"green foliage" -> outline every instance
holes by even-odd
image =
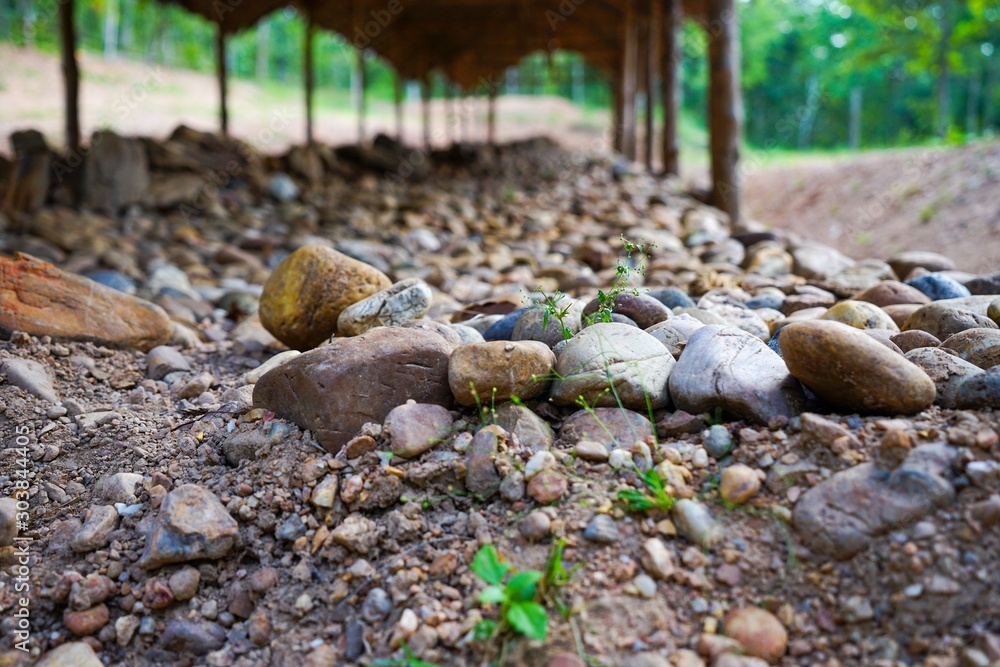
[[[611,322],[613,309],[616,300],[619,295],[626,292],[639,295],[638,289],[628,287],[632,271],[644,276],[650,251],[656,247],[655,243],[644,244],[631,242],[621,233],[620,238],[625,254],[624,258],[619,259],[616,268],[616,275],[612,286],[608,292],[598,291],[598,309],[588,317],[590,322]]]
[[[559,323],[564,340],[567,340],[573,336],[573,332],[565,323],[567,317],[572,307],[572,304],[562,307],[559,306],[559,302],[565,299],[567,295],[558,290],[550,295],[545,294],[540,287],[536,291],[542,295],[543,323],[543,330],[547,330],[550,320],[554,319]]]
[[[624,502],[628,511],[638,513],[656,510],[667,512],[672,509],[675,499],[667,493],[663,482],[654,468],[649,468],[640,477],[649,491],[649,493],[635,489],[627,489],[619,491],[618,499]]]
[[[435,663],[428,662],[419,659],[405,643],[402,647],[404,654],[404,658],[398,658],[375,660],[372,664],[376,667],[440,667]]]
[[[547,636],[548,617],[544,606],[539,603],[539,584],[544,574],[536,570],[528,570],[512,573],[504,585],[504,580],[511,571],[510,567],[501,561],[493,545],[484,545],[477,553],[471,565],[473,572],[488,584],[479,597],[480,603],[500,605],[500,622],[481,621],[474,634],[477,639],[493,637],[508,628],[528,638],[540,640]]]

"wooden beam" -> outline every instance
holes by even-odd
[[[497,88],[494,86],[490,86],[488,93],[487,126],[487,142],[490,147],[494,147],[496,143],[495,127]]]
[[[223,135],[228,135],[227,83],[226,42],[226,36],[221,24],[217,26],[216,43],[216,61],[217,79],[220,97],[219,101],[220,105],[219,109],[220,117],[220,130]]]
[[[76,55],[76,37],[74,19],[74,0],[64,0],[58,3],[59,11],[62,68],[65,90],[65,138],[67,150],[71,152],[75,151],[79,148],[81,137],[79,117],[79,71]]]
[[[313,49],[314,45],[315,25],[311,13],[308,13],[305,37],[304,60],[304,74],[306,129],[306,144],[312,144],[314,139],[313,124],[314,66]]]
[[[358,140],[358,146],[364,145],[366,134],[366,66],[364,49],[356,49],[356,53],[357,57],[356,62],[358,87],[356,103]]]
[[[683,50],[682,37],[683,17],[681,0],[655,0],[663,5],[661,29],[662,43],[660,72],[662,77],[660,90],[664,117],[662,141],[663,173],[669,175],[679,175],[679,143],[678,126],[682,102],[682,68]]]
[[[403,81],[401,76],[398,71],[395,73],[394,86],[394,106],[396,125],[396,140],[402,144],[403,138]]]
[[[638,19],[635,5],[637,0],[625,0],[625,16],[623,24],[623,42],[621,100],[622,114],[621,118],[622,138],[622,153],[627,160],[636,160],[636,121],[635,106],[637,86],[637,63]]]
[[[648,172],[653,173],[655,145],[655,132],[656,90],[659,78],[660,42],[662,3],[658,0],[650,0],[649,13],[646,23],[647,47],[644,54],[645,64],[645,75],[644,87],[646,92],[645,103],[645,123],[644,146],[645,165]]]
[[[618,153],[622,153],[623,139],[624,97],[622,89],[623,75],[620,65],[615,75],[612,79],[611,85],[612,105],[612,120],[613,150]]]
[[[743,118],[743,109],[740,85],[739,26],[735,0],[707,0],[707,28],[709,32],[709,115],[713,204],[728,213],[733,224],[738,223],[740,218],[740,188],[738,168],[740,142]]]

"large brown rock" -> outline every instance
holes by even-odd
[[[955,353],[960,358],[985,370],[1000,365],[1000,330],[988,328],[972,328],[948,337],[941,345],[942,349],[949,350]]]
[[[58,339],[85,340],[113,347],[137,348],[146,351],[171,339],[171,321],[159,306],[62,270],[29,255],[17,253],[14,258],[0,257],[0,332],[22,331],[37,336],[48,335]]]
[[[296,357],[262,376],[254,387],[254,406],[268,409],[312,431],[318,442],[332,452],[338,452],[366,422],[381,423],[392,409],[412,399],[419,403],[431,403],[448,407],[453,402],[448,380],[448,359],[452,348],[444,338],[433,332],[420,329],[390,327],[375,329],[358,337],[335,339],[332,343]]]
[[[259,314],[262,325],[279,340],[292,348],[303,350],[312,349],[331,337],[337,330],[338,317],[347,307],[390,286],[392,282],[378,269],[324,246],[308,245],[297,250],[280,263],[265,282],[260,302]]]

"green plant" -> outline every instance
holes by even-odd
[[[566,294],[558,290],[554,293],[550,295],[544,293],[540,287],[535,290],[542,295],[543,322],[542,325],[543,330],[547,330],[550,319],[554,319],[559,323],[564,340],[568,340],[573,336],[573,332],[571,328],[567,326],[565,321],[572,307],[572,303],[564,307],[559,307],[559,302],[566,298]]]
[[[633,512],[644,512],[655,509],[666,512],[671,510],[675,502],[674,498],[667,493],[663,482],[655,468],[650,468],[640,476],[650,493],[635,489],[625,489],[618,492],[618,499],[624,502],[628,511]]]
[[[649,251],[656,247],[655,243],[644,244],[631,242],[622,233],[619,237],[626,254],[624,258],[619,259],[616,269],[616,279],[608,292],[599,289],[598,296],[598,309],[588,318],[592,322],[612,322],[611,317],[616,299],[621,294],[627,292],[638,295],[638,290],[634,288],[628,289],[629,280],[632,272],[635,271],[641,275],[645,274],[645,262],[650,256]]]
[[[569,619],[572,612],[571,606],[565,602],[560,594],[561,589],[568,584],[576,570],[580,568],[583,564],[577,564],[570,569],[566,568],[563,559],[563,554],[566,542],[562,537],[552,542],[545,568],[540,584],[540,589],[542,597],[553,604],[564,618]]]
[[[421,660],[410,650],[408,646],[404,643],[402,647],[404,654],[404,658],[395,658],[375,660],[372,664],[376,667],[439,667],[437,664]]]
[[[547,636],[548,617],[544,606],[538,602],[540,595],[539,584],[544,576],[542,572],[535,570],[512,572],[510,566],[500,560],[498,553],[492,545],[483,545],[474,558],[470,569],[488,585],[479,596],[480,603],[499,604],[500,621],[484,620],[477,625],[473,636],[477,639],[488,639],[510,629],[529,638],[541,640]]]

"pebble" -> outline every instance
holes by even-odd
[[[612,313],[624,316],[633,322],[640,329],[646,329],[669,319],[672,315],[670,309],[657,299],[647,295],[624,292],[616,295],[611,305]],[[600,307],[600,300],[596,298],[586,304],[583,310],[584,317],[593,317]]]
[[[185,601],[191,599],[196,595],[200,581],[200,572],[195,568],[190,566],[186,566],[170,575],[168,582],[169,587],[177,601]]]
[[[718,460],[722,459],[732,451],[733,445],[733,440],[728,428],[720,424],[716,424],[709,427],[708,432],[704,439],[704,448],[710,456]]]
[[[592,518],[587,525],[584,531],[584,537],[589,541],[601,544],[612,544],[618,541],[619,537],[619,529],[615,520],[608,515],[599,513]]]
[[[337,331],[340,336],[355,336],[380,326],[397,326],[421,318],[427,313],[433,298],[433,293],[430,287],[419,279],[411,278],[399,282],[386,289],[350,305],[342,311],[337,320]]]
[[[664,344],[675,359],[679,357],[686,346],[691,335],[705,324],[688,315],[683,314],[650,327],[645,331]]]
[[[942,273],[929,273],[905,282],[908,285],[915,288],[933,300],[951,299],[971,296],[970,290],[954,279]]]
[[[936,395],[934,383],[919,367],[858,330],[840,323],[815,321],[792,324],[781,331],[781,350],[789,371],[820,398],[840,408],[852,411],[892,414],[913,414],[930,406]]]
[[[950,271],[955,269],[954,261],[947,257],[938,253],[927,251],[911,250],[898,253],[889,259],[888,263],[899,277],[905,279],[917,268],[932,272]]]
[[[610,449],[627,447],[637,440],[643,440],[653,435],[653,428],[648,418],[636,412],[622,408],[596,408],[591,411],[581,410],[574,413],[564,420],[559,432],[559,443],[567,447],[572,446],[583,440],[589,440],[603,444]]]
[[[448,410],[438,405],[409,401],[405,404],[393,408],[386,417],[383,432],[389,436],[393,454],[405,458],[413,458],[433,448],[446,440],[451,434],[453,420]]]
[[[922,368],[935,384],[936,390],[935,404],[947,409],[957,408],[957,395],[961,386],[970,378],[985,373],[982,369],[941,348],[929,347],[915,349],[905,354],[905,358]]]
[[[844,300],[829,308],[820,319],[839,322],[860,329],[885,329],[895,333],[899,333],[899,328],[893,320],[880,307],[864,301]]]
[[[673,508],[673,519],[679,533],[693,543],[704,549],[711,549],[724,538],[724,530],[715,520],[706,506],[696,500],[684,498],[677,501]]]
[[[205,655],[222,647],[226,640],[226,633],[224,627],[212,622],[201,622],[180,618],[176,618],[167,621],[166,626],[159,638],[159,642],[164,648],[179,653],[189,653],[195,655]]]
[[[35,667],[103,667],[103,663],[88,643],[80,641],[81,642],[68,642],[47,652],[35,665]]]
[[[5,497],[0,499],[0,548],[12,546],[18,534],[18,523],[17,519],[18,509],[18,501],[12,498]]]
[[[265,282],[260,300],[259,313],[261,323],[271,334],[291,348],[299,350],[312,349],[330,338],[337,330],[338,318],[347,307],[391,286],[391,281],[378,269],[324,246],[310,245],[298,249],[282,261]]]
[[[513,340],[513,334],[515,326],[521,317],[528,310],[524,308],[519,308],[501,317],[487,328],[482,334],[485,341],[508,341]]]
[[[280,366],[284,363],[299,356],[300,352],[296,350],[286,350],[275,355],[256,368],[246,373],[245,377],[245,381],[250,385],[256,384],[262,376],[271,370]]]
[[[540,504],[549,505],[556,502],[568,493],[569,485],[565,477],[556,472],[549,470],[545,470],[533,476],[527,484],[527,495]]]
[[[555,438],[552,428],[546,421],[533,412],[528,407],[508,403],[498,407],[493,415],[494,423],[505,431],[516,437],[523,447],[532,453],[551,448]]]
[[[923,348],[932,348],[940,346],[941,341],[934,336],[924,331],[916,330],[909,330],[893,335],[890,339],[904,354],[913,350]]]
[[[987,312],[987,316],[991,318],[999,327],[1000,325],[1000,297],[998,297],[989,304]]]
[[[495,426],[488,426],[479,430],[474,437],[466,456],[466,465],[465,486],[469,492],[485,499],[490,497],[498,491],[501,479],[496,469],[494,459],[498,452],[498,444],[506,435],[503,430]]]
[[[904,304],[925,304],[930,303],[931,299],[918,289],[895,280],[884,280],[852,297],[857,301],[868,302],[880,307]]]
[[[746,606],[732,610],[724,617],[723,624],[727,636],[738,641],[747,654],[764,660],[772,664],[777,663],[786,652],[788,641],[788,634],[780,620],[767,610],[758,607]]]
[[[607,448],[604,444],[588,440],[582,440],[575,445],[574,450],[575,455],[581,459],[586,461],[599,462],[604,462],[608,460],[609,456],[609,452]]]
[[[798,245],[790,250],[794,261],[793,272],[797,275],[809,279],[821,280],[830,278],[855,265],[854,261],[833,248],[815,243]]]
[[[238,533],[238,525],[213,493],[197,485],[188,484],[177,487],[167,494],[162,503],[156,520],[146,539],[146,545],[138,564],[145,569],[150,570],[169,564],[204,559],[218,559],[224,557],[235,544]]]
[[[671,287],[655,289],[649,292],[648,296],[658,300],[668,308],[672,310],[679,308],[695,308],[695,302],[687,293],[680,289]]]
[[[519,525],[519,533],[526,539],[530,541],[536,541],[544,539],[551,534],[551,520],[547,514],[542,511],[536,510],[531,512],[522,519]]]
[[[338,494],[339,478],[336,474],[330,474],[323,478],[312,491],[309,498],[310,502],[315,506],[320,508],[329,509],[334,506]]]
[[[178,372],[188,372],[192,370],[189,362],[186,357],[175,348],[171,346],[162,345],[151,349],[147,354],[147,362],[148,366],[147,377],[156,380],[162,380],[171,373]]]
[[[567,303],[559,302],[558,309],[570,308],[561,321],[553,315],[548,315],[543,308],[535,308],[525,311],[517,320],[511,333],[511,340],[518,341],[534,340],[544,343],[551,348],[566,339],[567,334],[571,336],[579,332],[582,328],[582,317],[583,303],[575,302]],[[491,340],[490,336],[484,334],[484,338]]]
[[[557,464],[555,457],[551,452],[544,450],[535,453],[531,456],[525,465],[523,474],[525,479],[529,480],[542,471],[554,468]]]
[[[996,324],[983,314],[955,305],[950,301],[939,301],[920,307],[907,317],[902,327],[906,331],[922,331],[935,337],[940,340],[946,339],[952,335],[971,329],[980,328],[996,329]]]
[[[106,546],[110,535],[117,525],[118,519],[118,513],[114,507],[98,505],[91,508],[88,512],[82,526],[73,539],[71,545],[74,550],[79,553],[87,553]]]
[[[7,358],[0,366],[0,374],[11,384],[22,389],[30,394],[50,403],[58,403],[59,399],[47,366],[31,359],[19,358]]]
[[[389,595],[384,589],[376,587],[370,590],[367,594],[362,604],[361,613],[362,618],[367,622],[371,624],[384,620],[392,610],[393,606],[392,601]]]
[[[645,574],[638,574],[632,582],[641,598],[642,597],[648,599],[655,597],[657,590],[656,582],[649,576]]]
[[[537,341],[493,341],[459,346],[452,354],[449,362],[448,377],[451,390],[457,402],[468,407],[479,406],[488,408],[515,398],[524,401],[540,396],[548,389],[551,381],[551,374],[556,358],[549,346]]]
[[[89,609],[80,611],[67,611],[63,617],[63,623],[70,632],[77,637],[85,637],[96,633],[107,624],[110,619],[110,613],[108,607],[103,603]]]
[[[1000,408],[1000,366],[996,366],[980,375],[973,376],[961,384],[955,397],[955,406],[960,409],[977,409]]]
[[[761,481],[755,470],[741,463],[737,463],[726,468],[722,471],[719,489],[721,497],[728,503],[738,505],[746,503],[760,491]]]
[[[646,571],[653,576],[662,580],[669,580],[676,570],[672,554],[661,539],[654,537],[646,540],[642,547],[641,562]]]
[[[120,617],[116,620],[114,625],[117,644],[122,647],[127,647],[130,643],[136,632],[139,629],[141,621],[136,615],[129,614]]]

